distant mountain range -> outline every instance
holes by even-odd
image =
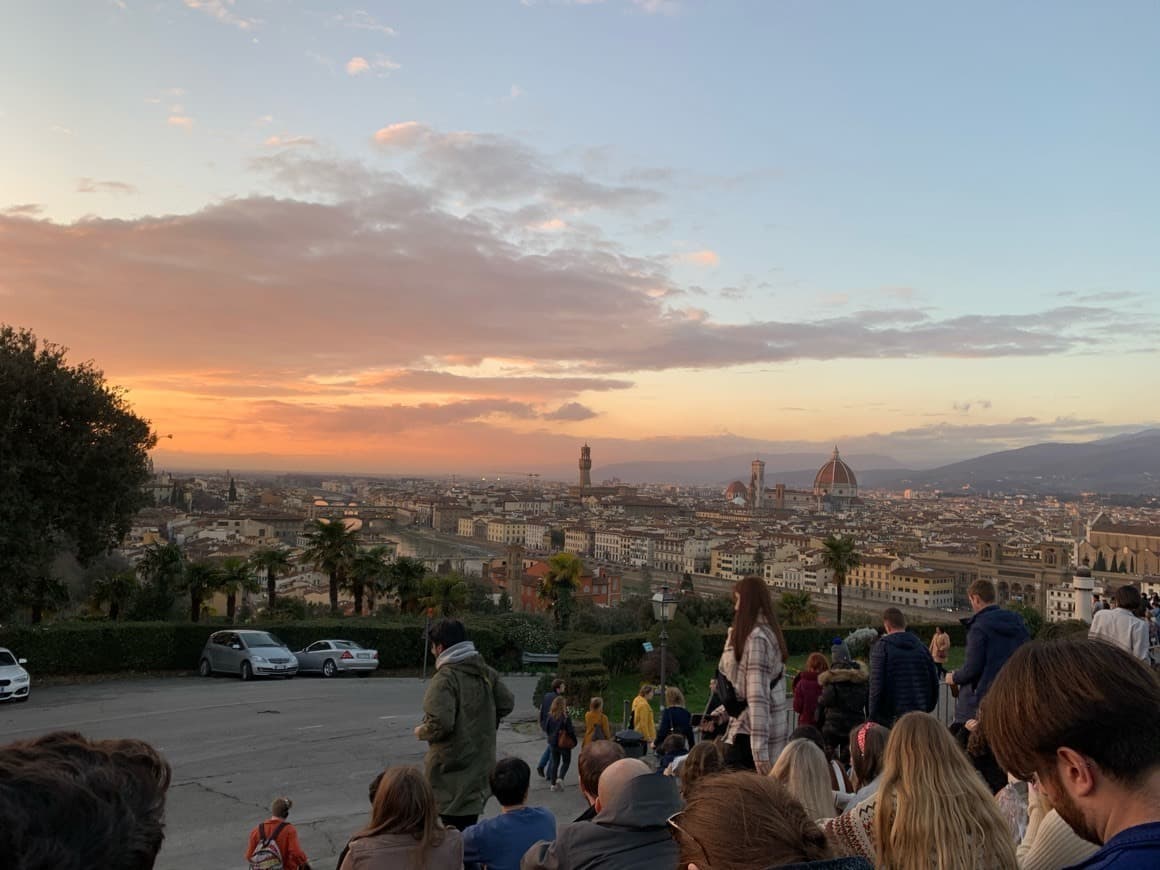
[[[1149,430],[1082,443],[1046,443],[989,454],[931,469],[911,471],[889,456],[852,454],[843,458],[854,469],[861,487],[902,490],[908,488],[1013,492],[1018,491],[1040,494],[1071,494],[1091,492],[1143,495],[1160,494],[1160,429]],[[731,456],[699,461],[628,462],[606,466],[598,470],[601,478],[616,477],[627,482],[668,482],[693,485],[726,485],[734,479],[748,483],[751,459],[760,458],[766,461],[766,481],[768,488],[779,482],[795,488],[810,487],[817,471],[827,457],[814,454],[788,453],[784,454]]]

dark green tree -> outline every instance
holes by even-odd
[[[541,584],[538,594],[540,598],[548,602],[558,630],[567,630],[569,626],[573,597],[584,569],[582,560],[573,553],[561,552],[550,557],[548,561],[548,571]]]
[[[325,521],[317,520],[313,522],[307,545],[303,553],[303,559],[328,575],[330,608],[331,616],[339,615],[338,598],[339,590],[345,583],[350,566],[358,550],[358,540],[357,531],[349,528],[341,521]]]
[[[276,607],[276,581],[278,577],[286,573],[290,567],[289,554],[284,550],[267,546],[255,552],[250,557],[251,563],[256,570],[265,574],[268,610],[273,611]]]
[[[260,584],[249,561],[239,557],[229,557],[222,560],[219,567],[220,573],[219,589],[227,594],[227,617],[231,624],[235,621],[238,595],[249,592],[257,592],[260,588]]]
[[[829,535],[823,542],[823,548],[821,556],[822,564],[833,572],[837,594],[836,621],[840,626],[842,619],[843,591],[848,573],[861,564],[860,556],[856,550],[854,539],[848,536],[840,536]]]
[[[180,580],[180,590],[189,595],[190,603],[190,620],[198,623],[204,601],[220,588],[222,577],[219,567],[208,561],[199,561],[186,564]]]
[[[686,571],[682,576],[682,579],[680,585],[680,591],[683,593],[693,593],[695,590],[692,574]]]
[[[785,591],[776,603],[778,616],[783,625],[794,626],[811,626],[817,623],[818,609],[808,591]]]
[[[90,363],[68,364],[64,348],[38,340],[32,332],[0,324],[0,579],[0,618],[23,606],[29,610],[33,621],[39,621],[46,609],[62,604],[63,585],[52,576],[52,562],[61,551],[73,554],[82,567],[121,542],[136,511],[150,501],[144,487],[150,476],[148,452],[156,442],[148,422],[132,412],[121,390],[106,383],[102,372]]]
[[[394,590],[399,599],[400,610],[404,613],[416,613],[421,609],[422,583],[427,573],[426,566],[421,560],[410,557],[399,557],[389,565],[390,588]]]
[[[467,604],[469,596],[468,583],[461,577],[454,574],[427,577],[422,584],[423,597],[421,601],[422,607],[432,610],[435,617],[449,617],[462,613]]]
[[[107,605],[107,615],[109,620],[116,621],[138,591],[139,583],[136,573],[131,569],[111,572],[94,580],[90,595],[90,602],[98,609]]]
[[[551,529],[549,533],[550,537],[550,545],[553,550],[562,550],[565,545],[566,537],[565,531],[562,529]]]
[[[364,595],[367,599],[368,609],[373,614],[376,598],[388,589],[390,576],[387,560],[392,552],[390,547],[380,545],[356,554],[350,566],[349,583],[354,599],[356,615],[362,615]]]

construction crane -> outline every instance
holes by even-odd
[[[496,475],[514,475],[526,477],[528,480],[529,489],[536,489],[538,479],[541,475],[537,473],[521,472],[503,471],[498,471]]]

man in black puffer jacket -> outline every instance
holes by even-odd
[[[836,637],[832,652],[831,669],[820,674],[817,682],[823,687],[817,710],[817,727],[822,731],[827,750],[833,755],[848,763],[849,731],[866,720],[869,675],[864,666],[852,660],[846,644]]]
[[[913,711],[930,712],[936,707],[938,698],[938,670],[928,649],[914,634],[906,630],[907,625],[905,617],[899,609],[891,607],[883,612],[883,622],[886,633],[872,646],[870,660],[869,719],[889,728],[905,713]]]

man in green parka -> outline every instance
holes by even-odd
[[[460,620],[443,619],[431,627],[429,638],[436,661],[436,670],[423,699],[423,721],[415,730],[416,737],[429,743],[425,764],[426,775],[434,791],[442,821],[447,825],[462,830],[476,822],[490,794],[489,774],[496,762],[496,730],[501,720],[514,710],[514,696],[467,638],[466,629]]]

